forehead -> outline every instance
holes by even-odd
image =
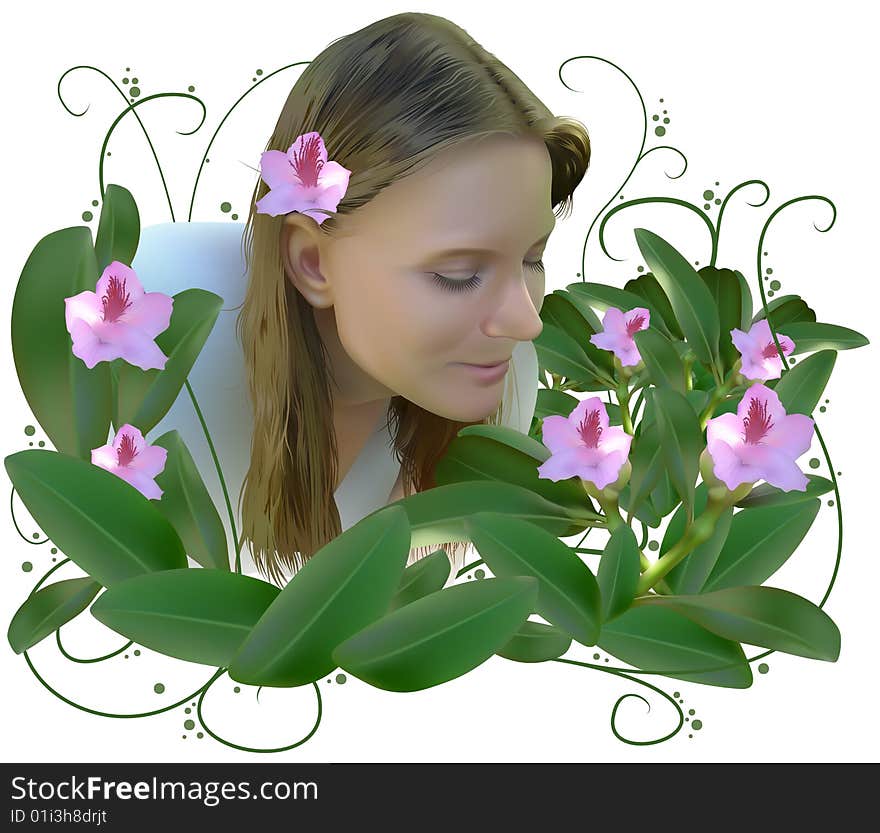
[[[549,155],[543,141],[535,137],[516,137],[500,135],[471,140],[444,150],[426,166],[385,188],[369,203],[351,215],[353,234],[364,234],[410,249],[422,241],[433,245],[460,241],[463,235],[479,233],[482,239],[502,245],[509,243],[519,246],[527,237],[531,243],[536,233],[543,233],[553,221],[551,202],[552,169]]]

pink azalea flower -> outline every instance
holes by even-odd
[[[65,299],[65,323],[73,341],[72,352],[91,369],[99,362],[121,358],[142,369],[164,369],[167,358],[154,341],[155,337],[169,327],[174,298],[159,292],[146,293],[133,269],[118,261],[114,261],[106,267],[97,283],[95,292],[87,290]]]
[[[783,366],[767,319],[761,319],[751,326],[748,333],[736,328],[730,331],[732,340],[742,358],[741,374],[749,380],[765,380],[780,378]],[[790,337],[778,333],[779,343],[785,355],[791,354],[796,346]]]
[[[759,382],[752,385],[743,396],[736,413],[726,413],[707,421],[707,450],[713,462],[714,475],[732,491],[742,483],[753,483],[762,479],[786,492],[793,490],[805,491],[808,479],[795,463],[795,459],[810,449],[815,423],[810,417],[800,414],[787,415],[775,391]]]
[[[277,216],[294,211],[303,212],[315,211],[319,213],[314,218],[319,225],[329,216],[321,210],[335,211],[347,189],[351,172],[336,162],[327,160],[327,152],[322,138],[318,132],[311,132],[300,135],[286,153],[278,150],[272,150],[261,153],[261,176],[271,190],[256,203],[257,212]]]
[[[539,477],[556,481],[575,476],[592,483],[601,490],[617,480],[629,454],[632,437],[619,427],[609,427],[609,420],[605,405],[599,397],[590,397],[579,402],[568,417],[553,415],[542,419],[542,437],[544,445],[553,453],[538,469]]]
[[[163,493],[153,479],[164,470],[167,458],[167,450],[160,446],[152,446],[147,444],[141,432],[135,427],[127,423],[120,427],[112,443],[91,450],[91,462],[122,478],[149,499],[160,499]]]
[[[633,338],[634,333],[648,328],[650,321],[650,311],[645,308],[635,308],[625,313],[615,307],[610,307],[606,310],[603,320],[603,332],[595,334],[590,337],[590,342],[599,348],[611,351],[619,358],[622,366],[633,366],[639,364],[641,357]]]

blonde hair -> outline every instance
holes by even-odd
[[[266,149],[287,150],[299,134],[320,131],[329,157],[352,171],[347,192],[335,211],[319,227],[331,237],[338,228],[336,220],[369,203],[382,189],[427,165],[443,150],[465,140],[498,134],[539,137],[545,142],[552,164],[551,205],[570,210],[572,194],[589,167],[590,145],[587,129],[575,119],[555,118],[515,74],[457,26],[441,17],[416,12],[390,16],[334,41],[305,68],[288,95]],[[327,357],[310,305],[285,275],[279,243],[284,218],[255,213],[255,203],[269,191],[265,183],[257,180],[242,240],[250,278],[236,328],[244,351],[254,422],[249,469],[239,495],[243,537],[261,574],[281,585],[281,564],[294,571],[342,531],[334,496],[337,461]],[[501,409],[477,423],[455,422],[427,411],[397,395],[390,401],[387,423],[401,467],[404,496],[434,487],[434,467],[464,425],[502,422]],[[455,565],[469,545],[467,541],[412,548],[411,560],[443,546]]]

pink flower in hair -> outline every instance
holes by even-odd
[[[299,136],[286,153],[278,150],[269,150],[261,154],[261,177],[271,190],[255,204],[257,212],[277,216],[293,212],[314,212],[316,223],[321,224],[337,206],[347,189],[351,172],[336,162],[328,160],[323,140],[318,132],[309,132]]]

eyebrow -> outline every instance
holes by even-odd
[[[428,258],[434,258],[453,255],[471,254],[492,255],[497,254],[494,250],[476,247],[456,247],[454,248],[446,249],[431,253]],[[555,229],[556,225],[555,216],[554,221],[549,231],[532,245],[529,250],[542,243],[547,241]]]

